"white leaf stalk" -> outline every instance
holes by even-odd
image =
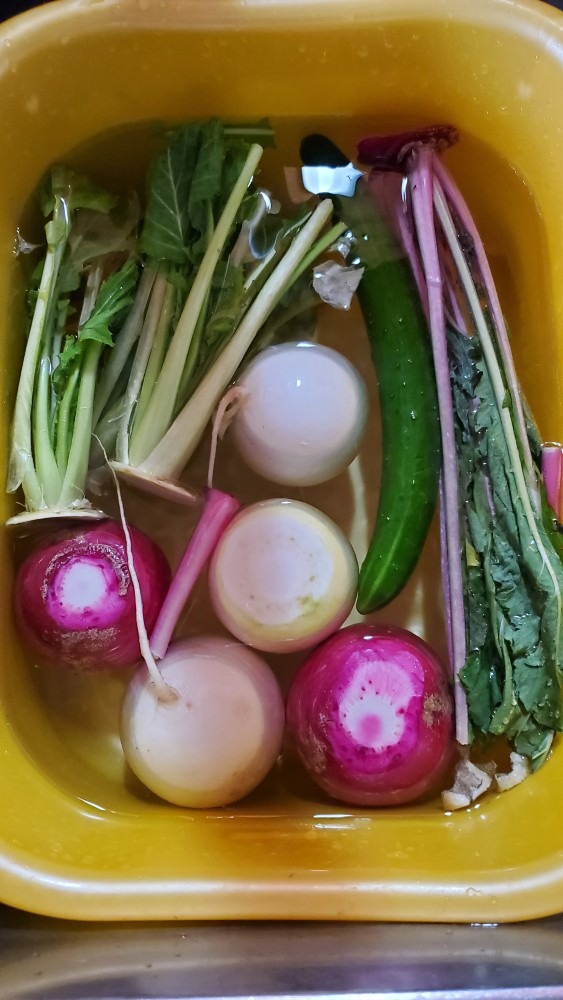
[[[63,199],[56,196],[52,219],[46,226],[47,250],[35,307],[20,374],[14,412],[7,492],[13,493],[22,485],[28,510],[39,510],[49,506],[50,497],[46,498],[44,489],[34,467],[32,439],[32,405],[35,388],[34,383],[46,327],[49,321],[55,298],[57,280],[70,229],[70,220],[67,207]],[[54,483],[54,493],[60,483]]]
[[[252,145],[243,168],[233,187],[210,241],[187,298],[163,364],[157,384],[141,420],[135,430],[135,443],[136,453],[133,460],[137,466],[154,450],[171,423],[187,354],[217,265],[220,259],[241,204],[262,157],[263,149],[258,145]]]

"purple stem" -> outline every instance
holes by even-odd
[[[456,708],[456,738],[460,744],[468,744],[468,725],[466,700],[458,675],[466,659],[466,641],[461,543],[459,520],[459,503],[453,403],[451,391],[447,345],[442,273],[434,220],[433,197],[433,165],[436,158],[430,149],[424,147],[413,152],[409,168],[413,210],[419,247],[428,291],[429,319],[440,416],[443,461],[442,474],[444,533],[447,540],[447,566],[446,583],[449,588],[449,606],[451,617],[452,666],[455,685],[454,693]]]
[[[537,483],[527,433],[519,385],[503,314],[490,267],[483,244],[464,197],[447,169],[439,158],[435,156],[434,161],[435,175],[443,190],[450,207],[458,217],[459,221],[471,238],[481,279],[488,301],[497,336],[500,352],[517,421],[527,483],[530,495],[535,504],[536,513],[539,509],[539,499],[537,493]]]
[[[375,173],[368,175],[368,184],[379,206],[384,210],[386,218],[392,230],[401,244],[410,265],[424,312],[427,317],[428,308],[426,282],[413,236],[410,214],[403,196],[403,177],[395,173]]]
[[[547,500],[559,521],[562,515],[561,504],[561,496],[563,465],[563,453],[560,445],[552,444],[542,446],[542,472],[545,488]]]
[[[238,501],[230,495],[212,488],[205,491],[205,501],[201,517],[192,535],[173,578],[152,633],[150,640],[150,647],[155,659],[162,659],[165,655],[183,609],[200,574],[228,525],[240,508]]]
[[[375,169],[381,171],[402,171],[409,158],[410,154],[422,148],[432,149],[438,152],[443,151],[458,141],[459,135],[455,127],[441,123],[414,129],[401,133],[373,135],[365,138],[360,141],[357,148],[359,162],[370,165]]]

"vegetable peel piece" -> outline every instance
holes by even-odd
[[[342,265],[332,260],[316,265],[313,274],[313,288],[324,302],[335,308],[347,311],[350,309],[353,297],[358,287],[364,272],[364,268]]]
[[[521,754],[515,752],[511,752],[510,757],[511,768],[509,772],[505,773],[497,773],[495,776],[495,781],[499,791],[506,791],[521,783],[531,772],[531,768],[528,758]]]
[[[492,763],[479,767],[468,759],[463,759],[456,768],[453,787],[441,793],[443,806],[446,811],[453,811],[468,807],[478,798],[486,792],[491,786],[496,765]]]

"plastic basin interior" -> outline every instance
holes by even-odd
[[[228,0],[60,0],[8,22],[0,33],[0,114],[4,150],[0,163],[0,372],[3,413],[0,458],[3,465],[23,327],[23,292],[20,263],[12,257],[13,238],[37,181],[51,162],[67,159],[91,170],[105,183],[140,183],[152,143],[150,123],[216,115],[246,119],[267,116],[278,126],[279,146],[273,164],[295,162],[298,138],[305,128],[323,126],[349,149],[363,133],[443,120],[459,126],[461,143],[447,155],[485,237],[512,332],[516,361],[523,387],[546,438],[563,437],[560,383],[563,370],[563,174],[563,16],[536,2],[433,0],[282,0],[239,2]],[[233,807],[202,812],[176,809],[144,793],[126,772],[114,728],[122,688],[120,680],[44,675],[24,658],[13,632],[10,613],[11,539],[1,532],[3,654],[0,673],[0,899],[23,909],[81,919],[169,919],[292,918],[469,921],[515,920],[558,912],[563,896],[563,836],[560,828],[563,782],[563,747],[558,746],[539,773],[505,796],[491,795],[471,810],[445,816],[437,801],[391,810],[370,811],[340,806],[313,789],[287,760],[253,796]],[[376,618],[412,624],[440,646],[436,537],[432,537],[417,575],[401,602]],[[317,490],[313,500],[337,516],[338,489],[333,496]],[[368,469],[377,465],[374,429],[362,459]],[[376,487],[369,484],[367,505],[373,513]],[[1,498],[3,520],[12,511],[9,499]],[[355,517],[344,480],[348,509],[341,517]],[[326,334],[338,342],[338,323]],[[94,138],[115,129],[111,141]]]

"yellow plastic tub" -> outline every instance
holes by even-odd
[[[55,160],[87,166],[103,181],[140,182],[152,142],[147,122],[217,115],[240,118],[269,115],[280,128],[279,163],[295,161],[298,135],[311,126],[327,127],[348,149],[365,132],[444,120],[458,125],[463,141],[447,155],[485,237],[513,333],[516,362],[525,391],[546,437],[562,439],[563,307],[563,16],[529,0],[224,0],[61,0],[9,22],[0,33],[0,370],[3,413],[0,464],[5,467],[7,431],[21,346],[23,316],[21,267],[12,255],[13,238],[40,175]],[[120,681],[54,677],[32,667],[22,655],[12,629],[9,598],[11,540],[3,530],[0,704],[0,900],[27,910],[80,919],[301,918],[454,921],[514,921],[560,911],[563,899],[563,747],[559,745],[539,773],[503,797],[492,795],[470,810],[444,816],[437,802],[391,810],[352,810],[324,799],[288,761],[253,796],[234,807],[204,812],[175,809],[142,792],[126,772],[115,731]],[[437,634],[437,542],[431,538],[418,574],[403,602],[378,618],[413,623],[433,639]],[[1,496],[2,523],[13,508]]]

